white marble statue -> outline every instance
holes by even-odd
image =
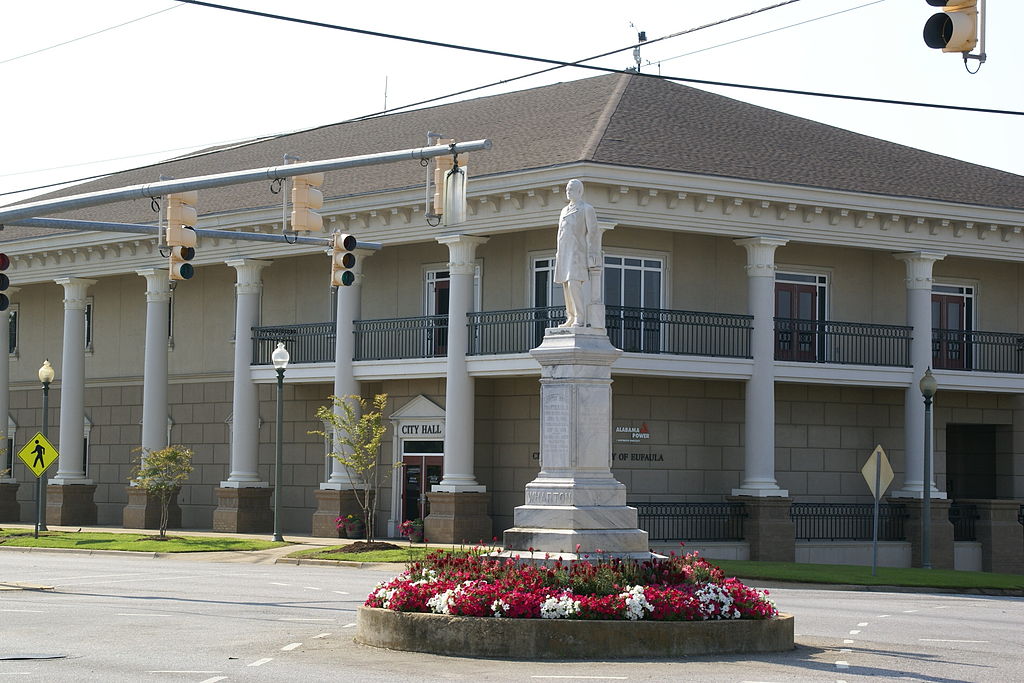
[[[581,180],[573,179],[566,184],[566,196],[569,202],[561,211],[557,235],[557,245],[553,280],[563,285],[567,319],[560,327],[582,327],[588,324],[588,306],[592,299],[589,285],[591,269],[600,269],[600,232],[594,207],[583,200],[584,188]]]

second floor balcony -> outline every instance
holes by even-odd
[[[625,352],[644,355],[751,359],[752,316],[735,314],[607,306],[605,324],[612,344]],[[899,368],[909,368],[912,328],[905,326],[852,322],[775,318],[775,360],[782,361]],[[446,314],[354,321],[355,361],[445,358],[450,331]],[[559,325],[565,318],[564,306],[469,313],[467,326],[468,354],[475,357],[524,354],[541,343],[546,329]],[[933,367],[937,369],[1024,374],[1024,334],[1014,333],[935,329],[933,333]],[[329,322],[253,327],[253,365],[269,365],[275,342],[284,341],[288,346],[293,363],[331,363],[335,356],[335,326]]]

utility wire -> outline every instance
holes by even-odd
[[[71,39],[10,58],[0,60],[0,64],[4,64],[66,45],[94,36],[128,25],[174,9],[181,8],[180,3],[131,20]]]

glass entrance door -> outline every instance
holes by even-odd
[[[429,505],[426,494],[430,492],[432,485],[439,484],[442,478],[443,464],[443,456],[410,456],[406,455],[403,460],[402,466],[403,472],[403,490],[402,497],[403,503],[402,520],[425,518],[429,513]]]
[[[777,360],[790,360],[808,362],[815,362],[818,358],[818,285],[776,282],[775,292],[776,300],[776,343],[775,356]]]

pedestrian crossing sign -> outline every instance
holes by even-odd
[[[18,456],[38,479],[59,456],[57,448],[52,445],[41,432],[37,432],[18,452]]]

